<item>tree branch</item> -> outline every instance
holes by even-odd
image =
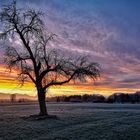
[[[28,75],[30,79],[31,79],[34,84],[36,84],[36,82],[34,78],[33,78],[29,72],[23,72],[19,75],[25,74],[23,75]]]
[[[40,75],[40,80],[42,80],[42,79],[46,74],[50,72],[54,72],[57,71],[57,66],[54,68],[50,68],[52,69],[48,68],[43,71],[42,72]]]
[[[76,70],[70,77],[70,78],[64,81],[59,82],[53,81],[46,85],[46,87],[45,85],[43,89],[45,90],[51,86],[57,85],[61,85],[69,82],[72,80],[76,73]]]

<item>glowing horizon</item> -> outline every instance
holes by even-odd
[[[133,93],[139,90],[137,89],[129,89],[125,88],[119,89],[120,88],[115,89],[111,87],[103,86],[98,86],[97,82],[101,82],[101,79],[97,81],[96,80],[94,85],[94,82],[91,86],[91,83],[89,83],[73,84],[72,83],[60,86],[56,86],[49,88],[47,96],[57,96],[66,95],[66,96],[71,95],[75,95],[92,94],[101,94],[105,96],[108,96],[116,92]],[[15,93],[20,94],[26,94],[32,96],[36,96],[37,94],[36,89],[33,83],[29,82],[25,82],[23,86],[20,86],[20,84],[18,80],[16,80],[17,75],[15,71],[8,72],[8,69],[4,68],[5,67],[4,65],[0,65],[0,93],[15,94]]]

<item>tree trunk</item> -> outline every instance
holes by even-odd
[[[39,115],[43,116],[48,115],[46,105],[46,101],[45,100],[46,96],[44,95],[46,95],[44,91],[40,90],[38,92],[38,99],[40,110],[40,111]]]

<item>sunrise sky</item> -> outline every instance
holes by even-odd
[[[101,78],[93,84],[89,83],[84,83],[76,85],[71,84],[59,87],[53,87],[48,91],[50,96],[66,94],[82,94],[89,93],[87,94],[97,93],[105,95],[109,95],[115,92],[134,92],[140,90],[140,13],[140,0],[40,0],[17,0],[18,7],[27,8],[33,8],[38,9],[43,11],[45,16],[44,18],[46,25],[49,29],[49,31],[54,33],[58,35],[57,40],[57,44],[56,42],[49,44],[53,47],[62,49],[68,53],[75,53],[79,54],[88,55],[94,60],[92,61],[98,62],[101,66]],[[23,94],[36,95],[36,91],[32,83],[26,82],[24,87],[20,87],[16,79],[17,75],[16,71],[9,73],[5,68],[3,61],[4,48],[2,42],[0,44],[0,93],[18,93]],[[0,0],[0,7],[5,4],[12,2],[9,0]]]

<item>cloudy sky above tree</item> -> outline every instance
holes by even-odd
[[[87,84],[83,84],[75,87],[72,85],[64,86],[60,89],[54,88],[54,92],[59,92],[58,91],[83,93],[88,92],[89,94],[93,90],[100,93],[105,94],[115,91],[130,92],[139,90],[140,80],[140,54],[140,38],[139,40],[140,32],[140,2],[137,0],[105,0],[69,0],[42,0],[41,2],[37,0],[21,0],[17,1],[18,7],[27,8],[33,8],[43,11],[45,17],[44,18],[47,27],[49,31],[54,33],[58,35],[56,40],[48,45],[53,48],[58,48],[70,54],[78,54],[89,55],[93,61],[97,62],[101,65],[102,71],[101,75],[101,79],[96,82],[95,85]],[[0,66],[1,70],[0,75],[1,79],[0,81],[1,83],[0,92],[9,92],[6,89],[9,79],[13,79],[17,74],[11,74],[8,76],[3,69],[2,56],[1,58],[1,64]],[[12,1],[8,0],[2,0],[0,4],[0,9],[2,5],[7,4]],[[18,92],[22,91],[19,88],[14,91],[13,87],[17,85],[15,81],[15,85],[11,87],[13,92]],[[32,92],[31,86],[29,86],[25,88],[24,87],[23,92],[26,90]],[[3,54],[2,42],[0,48],[1,57]]]

